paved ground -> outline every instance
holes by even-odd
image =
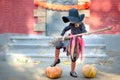
[[[1,51],[0,54],[0,80],[52,80],[48,78],[47,78],[45,74],[45,70],[47,66],[48,67],[51,63],[48,58],[48,63],[46,62],[28,63],[22,62],[13,63],[9,63],[4,60],[4,55],[3,57],[4,51],[3,53],[1,48],[0,51]],[[82,65],[83,66],[86,64],[78,64],[76,69],[77,75],[78,73],[78,78],[74,78],[70,77],[69,73],[70,69],[70,64],[65,64],[62,62],[58,65],[62,68],[63,72],[61,78],[57,79],[54,80],[120,80],[120,53],[118,52],[107,52],[107,53],[109,56],[109,58],[100,60],[100,61],[94,64],[94,66],[95,64],[98,70],[98,73],[96,78],[90,79],[84,78],[81,72]],[[52,58],[51,59],[52,61]]]

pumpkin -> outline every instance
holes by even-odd
[[[57,66],[51,67],[50,66],[46,68],[46,76],[49,78],[53,79],[60,78],[62,74],[62,70],[61,67]]]
[[[92,78],[96,77],[97,73],[97,68],[93,65],[86,65],[82,67],[82,72],[84,76],[84,77],[88,78]]]

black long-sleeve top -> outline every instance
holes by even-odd
[[[70,23],[69,25],[64,28],[61,34],[61,36],[64,36],[65,32],[71,29],[72,36],[73,35],[83,33],[87,32],[85,27],[84,24],[85,23],[82,23],[78,26],[80,27],[75,27],[75,24]]]

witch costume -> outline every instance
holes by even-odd
[[[64,36],[65,32],[69,30],[71,30],[71,31],[70,35],[73,36],[71,35],[79,34],[87,32],[85,28],[84,23],[82,22],[85,16],[84,14],[80,14],[80,16],[77,10],[73,8],[74,9],[70,9],[69,12],[69,16],[65,17],[67,16],[63,16],[62,18],[65,23],[70,22],[70,24],[64,28],[61,34],[61,36]],[[69,42],[66,49],[66,41],[61,41],[57,43],[56,48],[56,49],[60,49],[63,48],[65,52],[66,51],[67,51],[67,55],[71,55],[71,61],[74,62],[78,59],[79,55],[80,56],[82,60],[83,56],[84,50],[84,39],[83,41],[82,36],[78,36],[76,37],[72,37]],[[77,27],[75,27],[75,23],[81,24]]]

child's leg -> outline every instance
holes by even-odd
[[[77,77],[77,75],[75,71],[76,65],[76,61],[73,62],[72,60],[71,66],[71,70],[70,75],[73,77]]]
[[[59,55],[60,53],[60,49],[55,49],[55,59],[53,63],[51,65],[51,67],[57,66],[55,65],[60,63]]]
[[[71,63],[71,72],[74,72],[76,67],[76,62],[77,61]]]
[[[55,61],[57,61],[59,59],[60,49],[55,49]]]
[[[60,63],[59,54],[60,56],[60,49],[63,48],[63,43],[62,42],[58,42],[56,45],[55,54],[55,59],[53,63],[52,62],[51,67],[56,66],[56,64]]]

